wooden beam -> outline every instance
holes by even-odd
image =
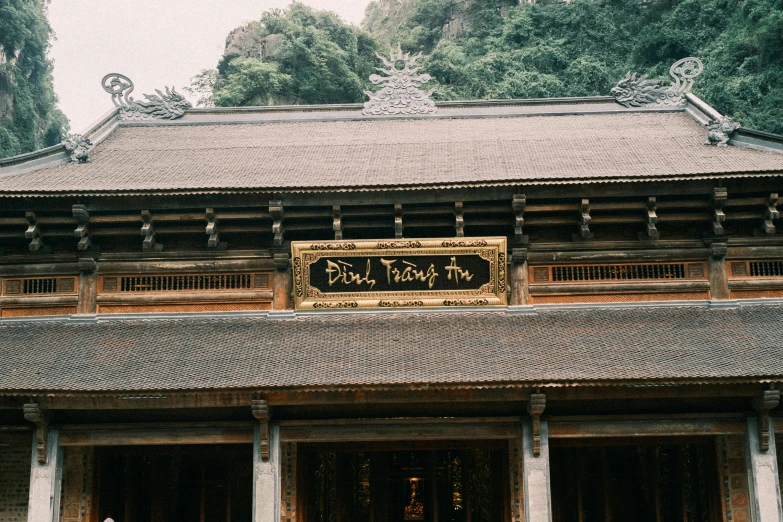
[[[222,444],[253,443],[253,430],[246,428],[196,428],[174,429],[151,429],[108,429],[102,430],[78,429],[60,430],[60,446],[112,446],[135,445],[168,445],[191,444]]]
[[[637,420],[631,421],[609,420],[587,421],[560,421],[551,418],[548,423],[550,438],[570,439],[579,438],[634,437],[688,436],[705,435],[733,435],[744,434],[746,429],[745,423],[742,419],[730,420],[686,419],[664,420]]]

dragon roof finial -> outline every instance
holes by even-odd
[[[191,103],[187,100],[173,88],[166,87],[165,94],[156,88],[157,95],[144,94],[146,101],[137,101],[128,95],[134,90],[134,83],[127,77],[117,73],[110,73],[103,78],[102,83],[103,89],[111,95],[113,103],[120,109],[118,118],[122,120],[139,119],[151,119],[155,118],[166,119],[176,119],[184,116],[185,110],[192,107]]]
[[[676,62],[670,67],[669,74],[674,79],[674,83],[667,87],[661,86],[659,80],[651,80],[644,76],[639,76],[635,73],[629,73],[610,90],[617,102],[627,107],[662,106],[677,106],[685,103],[685,94],[691,91],[695,78],[703,72],[703,64],[700,59],[693,57],[687,57]]]

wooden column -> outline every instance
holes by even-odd
[[[511,263],[509,278],[511,293],[509,302],[510,306],[529,305],[528,266],[528,250],[525,248],[512,248]]]
[[[275,269],[273,279],[274,298],[273,299],[273,310],[293,310],[293,302],[291,297],[292,287],[292,275],[291,270],[290,255],[285,252],[276,252],[273,257]]]
[[[727,253],[727,246],[725,242],[713,242],[710,246],[710,256],[708,260],[708,274],[710,285],[710,296],[712,300],[726,300],[730,298],[727,271],[725,257]]]
[[[522,433],[524,499],[525,513],[525,522],[552,522],[548,440],[548,430],[546,421],[540,421],[540,453],[537,457],[534,453],[533,419],[528,417],[523,420]]]
[[[280,447],[279,424],[272,423],[269,428],[269,459],[262,458],[262,437],[261,428],[258,424],[254,429],[253,468],[253,522],[278,522],[280,515],[280,501],[281,497],[280,480]]]
[[[746,451],[746,461],[748,472],[748,488],[752,522],[783,522],[783,509],[781,505],[781,495],[777,463],[776,448],[774,434],[773,421],[769,417],[769,447],[765,452],[761,449],[758,426],[759,418],[749,418],[747,422]]]
[[[39,445],[35,439],[33,441],[30,486],[28,509],[28,522],[58,522],[60,513],[60,498],[62,478],[62,450],[58,443],[58,430],[49,428],[47,436],[47,444],[43,447],[47,453],[44,458],[39,459]]]
[[[77,312],[79,314],[95,314],[97,310],[97,306],[96,302],[97,296],[97,264],[95,260],[91,258],[80,258],[78,264],[80,273],[79,282]]]

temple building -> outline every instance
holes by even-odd
[[[0,161],[0,522],[604,522],[782,522],[780,437],[775,431],[783,372],[783,233],[778,230],[783,182],[783,137],[741,127],[690,92],[704,65],[693,57],[673,64],[671,84],[629,74],[605,97],[434,102],[413,56],[396,53],[382,59],[366,104],[194,109],[172,88],[134,100],[132,81],[117,73],[102,82],[115,107],[86,132],[53,147]]]

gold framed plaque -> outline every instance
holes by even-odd
[[[434,306],[446,307],[459,306],[490,306],[507,304],[506,255],[506,237],[485,238],[458,238],[395,240],[373,240],[306,242],[292,242],[292,250],[295,309],[306,310],[366,308],[404,308]]]

